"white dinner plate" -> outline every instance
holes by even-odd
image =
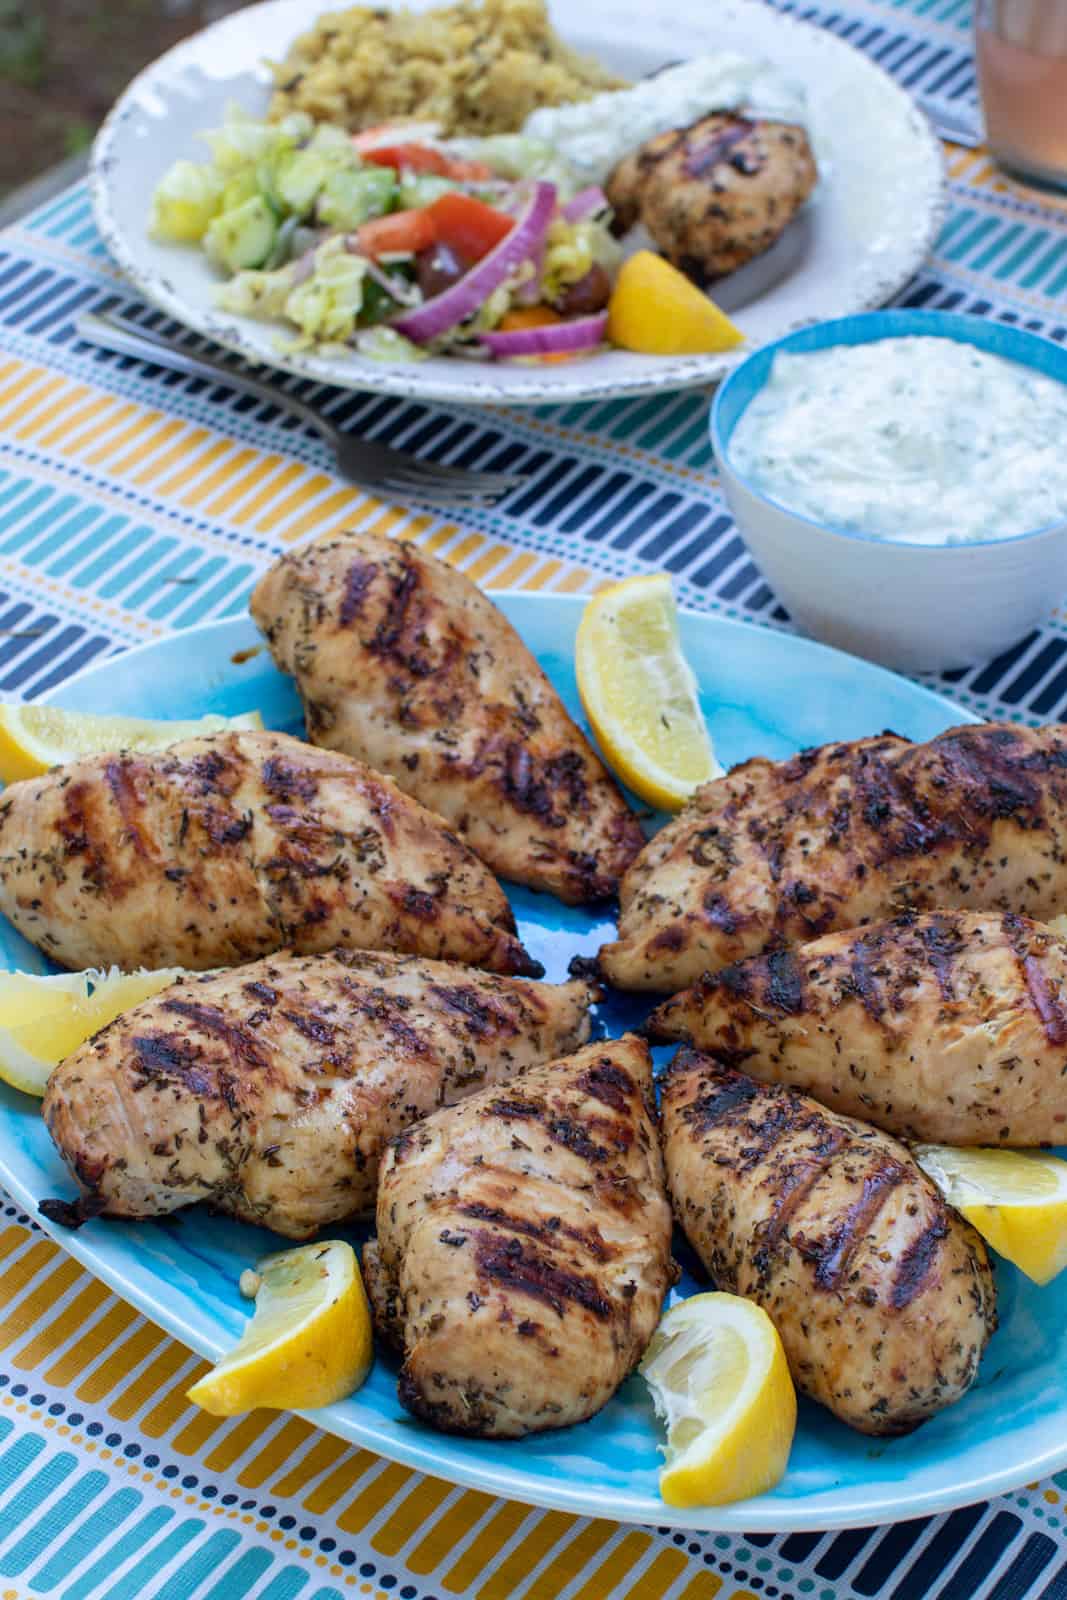
[[[112,255],[142,295],[173,317],[249,358],[332,384],[410,398],[479,404],[504,404],[603,398],[697,385],[717,380],[739,359],[738,355],[665,358],[611,350],[550,368],[439,357],[411,364],[385,364],[357,356],[284,352],[281,326],[223,315],[214,304],[219,279],[200,250],[150,240],[147,229],[152,190],[173,160],[207,156],[196,134],[219,125],[231,100],[258,116],[268,107],[271,77],[263,61],[283,58],[291,42],[326,8],[323,0],[269,0],[226,17],[168,52],[131,82],[103,126],[94,145],[91,179],[97,222]],[[752,348],[809,323],[881,305],[910,279],[930,249],[943,216],[945,181],[940,144],[912,99],[869,59],[828,32],[781,15],[758,0],[729,0],[656,10],[639,0],[583,0],[579,8],[553,7],[556,25],[568,41],[633,80],[684,55],[730,50],[771,61],[807,88],[822,178],[810,206],[804,258],[790,274],[737,314]],[[427,9],[427,0],[411,0],[414,10]]]

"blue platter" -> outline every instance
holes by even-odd
[[[624,1521],[737,1532],[818,1529],[877,1523],[943,1511],[1028,1482],[1067,1465],[1067,1275],[1042,1290],[1000,1263],[1001,1327],[988,1349],[977,1386],[965,1399],[905,1439],[877,1442],[854,1433],[805,1401],[788,1473],[775,1492],[736,1506],[676,1512],[657,1495],[658,1430],[641,1381],[632,1378],[597,1419],[573,1429],[517,1442],[472,1441],[439,1435],[407,1416],[396,1401],[394,1366],[381,1356],[364,1388],[346,1402],[313,1414],[319,1427],[440,1478],[534,1504]],[[807,745],[890,729],[921,740],[969,716],[925,688],[808,641],[716,617],[689,613],[681,618],[683,644],[701,686],[703,707],[725,765],[759,754],[781,758]],[[196,1210],[165,1221],[132,1225],[95,1219],[74,1233],[42,1223],[60,1245],[158,1324],[204,1355],[215,1359],[238,1337],[247,1310],[236,1289],[241,1269],[278,1244],[276,1237]],[[300,708],[292,685],[275,671],[251,621],[236,618],[190,630],[109,659],[61,686],[53,698],[67,707],[172,718],[260,708],[269,726],[300,733]],[[74,1192],[32,1100],[0,1084],[0,1180],[32,1216],[41,1198]],[[572,653],[582,600],[509,594],[496,597],[580,721]],[[511,896],[525,943],[558,981],[575,953],[592,954],[613,930],[612,922],[518,889]],[[0,966],[45,972],[49,964],[0,918]],[[644,1016],[645,1005],[617,998],[599,1008],[604,1032],[615,1033]],[[675,1293],[692,1293],[698,1281],[687,1272]]]

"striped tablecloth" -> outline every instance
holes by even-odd
[[[0,1228],[0,1600],[47,1594],[66,1600],[291,1600],[339,1600],[353,1593],[382,1600],[713,1600],[855,1600],[1063,1600],[1067,1595],[1066,1477],[941,1518],[835,1535],[700,1538],[540,1512],[420,1477],[274,1413],[221,1423],[189,1408],[183,1396],[200,1363],[85,1274],[9,1205]],[[77,188],[0,239],[0,695],[38,696],[93,659],[212,617],[242,612],[253,580],[280,548],[315,531],[361,524],[419,540],[489,586],[584,592],[606,578],[666,567],[687,604],[785,628],[789,622],[745,550],[719,496],[706,441],[706,395],[493,413],[445,411],[358,394],[327,395],[329,414],[360,431],[457,462],[520,467],[529,484],[493,509],[457,521],[385,505],[332,479],[321,446],[277,411],[77,345],[70,321],[79,309],[138,311],[96,237],[84,188]],[[981,152],[951,151],[952,209],[934,256],[900,303],[959,309],[1067,338],[1060,311],[1067,282],[1067,208],[1004,183]],[[799,12],[855,41],[933,103],[967,116],[975,113],[966,0],[826,0]],[[1067,715],[1067,631],[1060,613],[997,661],[942,679],[946,692],[988,715],[1044,720]]]

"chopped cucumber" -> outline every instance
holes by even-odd
[[[331,172],[329,163],[315,150],[310,148],[285,154],[274,167],[274,187],[285,209],[301,217],[309,215],[321,190]]]
[[[429,205],[446,193],[453,191],[458,187],[456,183],[440,175],[430,174],[415,175],[409,173],[401,177],[398,210],[421,209]]]
[[[257,193],[232,210],[225,211],[211,223],[205,235],[204,244],[208,255],[218,264],[233,272],[261,266],[271,254],[276,240],[276,224],[274,214],[266,200]]]
[[[153,236],[167,241],[188,243],[199,241],[220,209],[222,201],[222,183],[210,165],[181,160],[174,163],[157,186],[152,199],[150,230]]]
[[[391,209],[396,197],[395,176],[389,168],[369,167],[358,171],[335,171],[328,176],[318,202],[317,212],[319,220],[328,226],[352,230],[369,219],[383,215]]]
[[[255,169],[249,166],[238,172],[227,180],[222,191],[221,204],[219,208],[220,214],[236,210],[247,201],[261,193]]]

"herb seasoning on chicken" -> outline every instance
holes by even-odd
[[[279,956],[203,978],[187,978],[121,1016],[64,1061],[51,1076],[42,1110],[54,1141],[86,1192],[88,1210],[129,1218],[157,1217],[202,1200],[225,1212],[297,1239],[373,1208],[380,1157],[388,1141],[419,1117],[580,1044],[588,1036],[590,992],[583,983],[551,985],[493,976],[423,958],[340,951],[312,957]]]
[[[507,973],[541,975],[516,938],[513,914],[503,892],[480,861],[438,818],[360,762],[310,747],[283,734],[246,731],[187,740],[159,752],[126,752],[84,759],[10,786],[0,797],[0,912],[55,961],[74,969],[96,966],[208,968],[247,961],[286,947],[305,954],[345,947],[395,950],[461,961]]]
[[[641,223],[665,257],[701,285],[733,272],[771,247],[810,195],[819,176],[806,132],[798,125],[717,110],[686,127],[655,135],[620,162],[608,180],[605,193],[615,212],[618,233]]]
[[[620,883],[619,937],[599,952],[604,976],[621,988],[673,993],[738,960],[909,911],[963,909],[1014,912],[1040,919],[1057,915],[1067,903],[1067,729],[988,724],[951,728],[923,745],[889,734],[804,751],[784,762],[751,759],[699,790],[684,811],[649,842]]]
[[[763,1085],[705,1055],[683,1047],[666,1074],[662,1105],[668,1182],[679,1221],[718,1287],[753,1299],[772,1316],[798,1387],[861,1433],[890,1436],[907,1432],[966,1393],[977,1375],[981,1354],[996,1325],[995,1283],[985,1247],[975,1230],[951,1209],[901,1144],[882,1132],[831,1112],[793,1090]]]
[[[643,1041],[629,1037],[590,1045],[572,1056],[527,1071],[505,1090],[486,1090],[412,1128],[395,1143],[383,1163],[378,1199],[378,1238],[364,1250],[364,1271],[378,1326],[404,1353],[398,1393],[407,1409],[445,1431],[488,1437],[517,1437],[586,1420],[601,1408],[639,1361],[654,1331],[671,1277],[671,1222],[652,1098],[650,1057]]]

